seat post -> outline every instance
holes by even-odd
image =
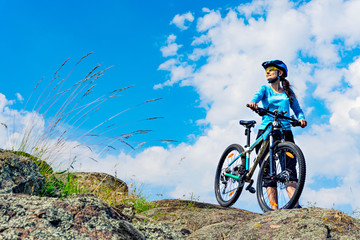
[[[250,147],[250,142],[251,130],[251,126],[249,127],[247,127],[245,131],[245,135],[247,135],[247,145],[245,146]]]
[[[249,147],[250,145],[251,128],[255,126],[256,122],[257,121],[252,120],[248,121],[244,120],[240,120],[239,123],[241,125],[247,128],[245,130],[245,135],[247,135],[247,145],[245,146]]]

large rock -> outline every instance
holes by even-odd
[[[337,210],[332,209],[312,208],[304,208],[302,209],[298,209],[275,211],[266,213],[258,217],[246,222],[238,223],[234,225],[234,229],[227,237],[230,239],[344,239],[348,240],[353,239],[360,239],[360,225],[359,220],[351,217]],[[203,230],[201,234],[206,234]],[[193,237],[199,236],[198,234]]]
[[[211,228],[207,231],[207,235],[199,236],[199,239],[232,239],[226,237],[232,230],[232,225],[241,222],[246,222],[261,215],[259,214],[235,208],[224,208],[217,205],[184,200],[170,199],[164,200],[156,201],[157,207],[152,209],[135,215],[134,220],[133,220],[137,228],[144,232],[145,236],[149,239],[187,239],[193,236],[197,236],[197,232],[201,230]],[[220,228],[216,227],[218,224],[223,224]]]
[[[231,208],[225,208],[215,205],[191,201],[175,200],[162,200],[157,202],[158,207],[135,215],[134,221],[136,225],[145,235],[149,239],[225,239],[252,239],[256,240],[267,239],[360,239],[360,225],[359,220],[351,217],[339,211],[319,208],[309,208],[273,211],[263,214],[258,214],[239,209]]]
[[[129,239],[144,239],[144,235],[119,215],[110,207],[102,202],[97,198],[90,195],[85,195],[78,197],[65,199],[51,198],[23,195],[2,195],[0,198],[0,239],[44,239],[48,240],[69,239],[102,239],[106,240]]]
[[[0,150],[0,239],[81,239],[197,239],[324,239],[360,239],[360,221],[334,209],[309,208],[275,211],[262,214],[258,214],[235,208],[223,208],[217,205],[181,200],[162,200],[154,203],[154,208],[135,215],[135,206],[129,205],[115,205],[111,207],[92,195],[84,195],[65,199],[30,196],[39,193],[44,185],[44,178],[40,175],[38,167],[30,159]],[[114,191],[116,196],[127,191],[126,184],[110,175],[98,173],[75,173],[75,180],[84,185],[99,191]]]
[[[70,175],[73,181],[77,181],[80,185],[85,187],[92,192],[101,191],[108,191],[115,192],[121,194],[127,194],[128,190],[127,184],[123,181],[115,177],[105,173],[93,172],[76,172],[72,173],[56,174],[56,178],[66,183]]]
[[[26,157],[17,155],[8,151],[0,150],[0,194],[17,193],[22,193],[34,195],[38,195],[43,187],[45,182],[44,177],[40,174],[38,166],[30,159]]]

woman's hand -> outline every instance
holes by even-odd
[[[307,125],[307,121],[304,119],[300,119],[299,121],[301,125],[302,128],[305,128]]]
[[[248,105],[250,109],[251,108],[253,110],[254,110],[258,109],[258,105],[256,103],[252,102],[251,101]]]

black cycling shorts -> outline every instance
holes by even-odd
[[[286,169],[288,169],[290,173],[290,181],[298,182],[297,176],[296,169],[296,160],[291,158],[287,157],[286,164]],[[294,140],[294,138],[291,130],[283,130],[285,141],[287,141],[295,143]],[[276,182],[271,180],[264,180],[264,187],[277,187]],[[259,138],[264,132],[264,130],[259,130],[258,133],[257,138]],[[259,150],[261,146],[262,145],[258,145],[255,150],[257,154]],[[260,167],[263,161],[263,158],[261,158],[259,162],[259,165]],[[263,155],[264,158],[267,154],[269,150],[267,149]],[[265,172],[265,177],[269,175],[268,171],[266,169]],[[275,138],[275,140],[281,140],[276,138]]]

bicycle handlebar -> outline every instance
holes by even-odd
[[[284,116],[287,112],[285,111],[274,110],[273,112],[263,108],[258,107],[257,109],[251,109],[254,111],[260,116],[269,115],[277,118],[289,120],[291,125],[295,127],[296,126],[301,126],[301,123],[297,119]],[[248,104],[245,106],[250,108],[250,105]]]

